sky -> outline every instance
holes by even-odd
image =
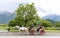
[[[22,4],[31,3],[33,2],[35,5],[34,6],[36,7],[38,15],[41,17],[43,17],[50,14],[55,14],[60,15],[60,0],[0,0],[0,11],[5,11],[14,12],[17,8],[19,4],[24,3]]]

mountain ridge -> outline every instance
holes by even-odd
[[[16,14],[8,12],[9,11],[0,11],[0,24],[8,23],[9,21],[15,18]]]
[[[44,19],[49,19],[55,21],[60,21],[60,15],[55,14],[52,14],[42,17]]]

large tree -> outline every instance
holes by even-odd
[[[28,26],[32,24],[37,25],[38,18],[39,19],[40,19],[38,15],[37,16],[37,11],[35,7],[34,8],[34,3],[30,4],[19,4],[19,8],[18,6],[17,10],[15,10],[16,14],[16,18],[14,19],[15,23],[15,25],[23,26],[21,25],[25,26]],[[12,23],[12,25],[13,25],[13,24]]]

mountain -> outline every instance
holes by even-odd
[[[60,21],[60,15],[55,14],[52,14],[48,15],[44,17],[41,18],[45,19],[48,19],[54,21]]]
[[[11,13],[7,11],[0,11],[0,24],[8,23],[9,21],[15,18],[16,14],[15,13]]]

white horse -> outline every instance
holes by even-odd
[[[19,30],[19,34],[21,31],[27,32],[25,33],[28,33],[28,28],[21,26],[23,27],[17,26],[15,27]]]

